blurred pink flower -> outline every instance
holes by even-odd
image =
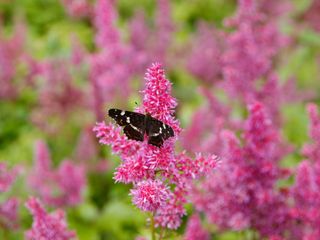
[[[79,204],[82,200],[82,192],[85,185],[85,169],[81,166],[77,166],[69,160],[65,160],[60,164],[59,168],[55,171],[51,169],[51,160],[49,155],[49,151],[45,143],[41,141],[37,141],[35,148],[35,164],[33,169],[29,176],[29,183],[36,191],[41,197],[45,203],[55,206],[59,207],[68,206],[73,206]]]
[[[19,202],[17,198],[13,197],[6,200],[6,201],[0,204],[0,221],[1,225],[7,228],[16,228],[18,225],[18,212]]]
[[[131,46],[121,41],[120,33],[116,27],[117,15],[115,3],[111,0],[97,0],[95,8],[95,13],[93,21],[96,28],[96,37],[95,42],[98,48],[98,52],[92,54],[89,59],[90,71],[90,80],[93,99],[93,106],[95,110],[96,118],[100,122],[103,118],[103,111],[105,103],[116,99],[116,97],[129,97],[130,91],[129,82],[136,69],[135,61],[131,61],[134,57],[134,53]]]
[[[265,106],[272,112],[276,111],[279,107],[278,95],[280,87],[277,84],[277,77],[273,71],[273,63],[280,49],[285,46],[289,40],[278,31],[276,19],[272,20],[266,19],[262,9],[260,12],[258,1],[244,0],[239,0],[237,14],[232,18],[227,19],[226,25],[234,28],[236,30],[226,35],[226,49],[222,56],[223,66],[223,76],[225,81],[223,84],[227,92],[232,96],[237,96],[247,104],[255,100],[260,101],[264,103],[264,98],[267,97],[268,101]],[[270,104],[271,100],[275,103]]]
[[[320,32],[320,18],[319,14],[320,8],[320,1],[318,0],[313,0],[306,12],[303,14],[302,19],[315,30],[315,31]]]
[[[86,17],[90,16],[92,13],[92,8],[91,4],[89,0],[61,0],[61,1],[67,12],[71,17],[79,18]]]
[[[84,92],[76,85],[70,71],[72,63],[67,59],[50,59],[38,64],[38,75],[42,81],[39,85],[38,89],[39,99],[38,104],[32,114],[32,120],[40,127],[50,133],[55,133],[62,125],[61,118],[65,124],[66,119],[70,119],[75,110],[78,110],[85,106]]]
[[[187,66],[189,71],[201,81],[208,83],[214,83],[222,79],[222,63],[221,59],[223,51],[224,46],[222,37],[222,33],[213,27],[209,25],[201,22],[198,26],[196,35],[192,42],[192,49],[188,58]]]
[[[0,163],[0,193],[8,191],[11,186],[15,180],[19,171],[19,169],[20,168],[16,167],[11,170],[8,169],[5,163]]]
[[[210,235],[209,232],[204,229],[201,223],[201,220],[198,214],[194,214],[189,218],[188,222],[184,237],[184,240],[208,240],[210,239]]]
[[[294,201],[294,206],[291,213],[293,217],[296,221],[292,231],[293,236],[296,239],[302,239],[313,240],[320,238],[320,165],[320,156],[319,152],[320,142],[320,116],[316,105],[311,103],[307,107],[309,114],[310,122],[309,133],[312,143],[306,144],[303,149],[303,153],[308,159],[300,163],[297,169],[295,183],[292,187],[292,194]]]
[[[132,19],[130,23],[130,40],[131,46],[135,53],[135,60],[137,67],[137,71],[141,70],[143,72],[149,62],[161,62],[168,67],[172,65],[170,52],[171,54],[172,38],[173,32],[175,27],[172,21],[170,6],[170,1],[166,0],[156,0],[157,3],[155,11],[155,19],[153,28],[147,27],[147,19],[145,18],[145,14],[141,11],[137,11]]]
[[[18,225],[18,199],[15,197],[10,197],[0,203],[0,223],[4,228],[13,229],[11,228],[16,228]],[[21,169],[20,167],[15,167],[11,170],[8,169],[5,163],[0,163],[0,194],[9,191],[12,185],[15,180]]]
[[[171,95],[171,84],[166,78],[160,64],[153,64],[147,71],[145,79],[146,80],[145,87],[143,91],[143,105],[137,111],[143,113],[148,113],[172,127],[175,133],[175,137],[167,139],[160,148],[148,144],[147,141],[139,142],[132,140],[128,140],[126,136],[122,135],[120,127],[114,127],[113,124],[98,123],[94,129],[98,138],[100,138],[100,143],[111,145],[112,151],[121,157],[122,163],[117,169],[114,177],[117,182],[134,183],[134,188],[131,193],[133,197],[133,201],[140,209],[153,211],[155,215],[156,226],[160,226],[175,229],[179,227],[181,223],[181,217],[185,214],[184,205],[187,201],[188,191],[192,181],[205,174],[210,172],[215,168],[216,162],[215,156],[207,156],[197,155],[195,160],[189,157],[184,153],[175,155],[174,150],[174,143],[178,140],[178,135],[181,131],[178,120],[173,117],[174,109],[177,105],[176,101]]]
[[[220,132],[224,128],[237,129],[242,128],[240,123],[232,119],[230,115],[231,111],[230,107],[223,103],[218,99],[215,96],[210,90],[204,87],[200,87],[200,94],[204,96],[206,100],[206,104],[203,104],[200,108],[196,110],[192,116],[191,123],[184,131],[182,134],[181,142],[186,150],[191,151],[209,153],[220,154],[223,145]]]
[[[0,91],[0,99],[12,99],[16,97],[19,91],[19,86],[14,84],[14,79],[16,75],[16,70],[19,60],[19,58],[23,55],[24,47],[25,32],[24,25],[18,22],[15,27],[11,37],[7,39],[3,36],[5,36],[2,31],[0,34],[0,86],[1,84]],[[1,25],[0,30],[2,30]]]
[[[218,170],[196,187],[192,198],[195,205],[198,210],[204,212],[210,222],[217,225],[221,230],[241,230],[249,228],[257,230],[261,236],[269,236],[277,234],[283,234],[288,224],[289,218],[289,209],[286,204],[287,196],[284,192],[276,189],[277,180],[286,177],[288,173],[286,169],[281,169],[278,165],[279,161],[286,152],[286,148],[282,148],[281,141],[278,130],[273,125],[263,105],[259,103],[255,103],[249,106],[249,116],[246,122],[243,137],[242,145],[233,132],[226,130],[222,131],[222,139],[224,143],[224,147],[221,153],[221,163]]]
[[[58,210],[50,214],[46,213],[46,212],[39,200],[32,197],[27,201],[26,206],[29,210],[33,216],[33,221],[32,228],[25,233],[26,239],[31,240],[40,240],[44,239],[49,240],[65,240],[76,239],[76,233],[67,229],[67,225],[64,212],[62,210]]]

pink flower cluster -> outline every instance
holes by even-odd
[[[71,73],[71,64],[69,59],[52,59],[42,62],[35,62],[37,70],[34,74],[33,78],[40,77],[42,81],[39,81],[38,92],[39,90],[39,100],[38,105],[32,113],[32,120],[40,127],[50,133],[56,132],[61,126],[61,121],[57,121],[63,116],[63,119],[68,119],[74,110],[78,109],[84,106],[85,104],[84,92],[74,83],[74,79]]]
[[[49,214],[47,213],[39,200],[32,197],[27,201],[26,206],[29,210],[33,216],[33,221],[32,228],[25,233],[25,238],[28,240],[39,240],[43,239],[48,240],[67,240],[76,239],[76,235],[74,231],[67,230],[67,226],[64,213],[62,210],[58,210],[53,213]]]
[[[6,228],[14,228],[18,226],[18,199],[14,197],[10,197],[0,204],[0,225]],[[18,173],[19,173],[19,168],[14,168],[11,170],[7,169],[7,168],[6,164],[2,163],[0,163],[0,194],[6,192],[8,192],[16,178]]]
[[[94,106],[96,113],[97,120],[101,121],[103,118],[103,104],[120,96],[122,98],[130,95],[130,81],[137,74],[141,75],[148,62],[155,61],[163,61],[168,53],[167,51],[171,38],[172,26],[170,18],[169,1],[163,0],[158,1],[158,12],[156,24],[156,31],[152,32],[145,24],[144,16],[139,13],[132,20],[131,24],[130,43],[124,42],[120,33],[116,26],[118,18],[117,17],[115,2],[111,0],[97,0],[95,8],[93,22],[97,32],[95,40],[98,51],[90,56],[89,62],[90,68],[90,79],[94,100]]]
[[[224,47],[223,38],[223,33],[205,23],[199,23],[196,35],[193,40],[192,49],[188,58],[187,67],[189,71],[201,81],[205,83],[214,83],[221,79],[222,75],[221,69],[222,67],[222,55]]]
[[[200,215],[195,214],[191,216],[188,222],[184,237],[184,240],[209,240],[210,238],[210,234],[205,230],[201,224],[201,220],[199,216]]]
[[[91,4],[89,0],[61,0],[61,1],[67,12],[71,17],[79,18],[86,17],[90,16],[92,13],[92,8]]]
[[[94,129],[101,143],[111,145],[112,152],[120,156],[122,160],[122,164],[118,167],[114,177],[116,182],[131,183],[135,184],[131,193],[134,204],[143,211],[149,211],[154,213],[156,222],[156,226],[166,227],[172,229],[176,229],[181,223],[181,217],[185,214],[184,205],[187,201],[187,197],[191,184],[192,180],[212,171],[216,165],[216,156],[211,156],[205,157],[199,154],[195,159],[188,157],[185,153],[175,154],[174,149],[174,144],[181,130],[178,121],[173,116],[174,109],[177,104],[176,100],[171,96],[171,84],[165,77],[164,72],[159,64],[153,64],[147,71],[145,79],[146,81],[143,93],[143,104],[137,111],[147,113],[169,125],[174,129],[175,137],[167,139],[161,148],[150,145],[145,141],[140,143],[132,140],[128,140],[126,136],[122,135],[120,127],[116,127],[112,124],[98,123]]]
[[[58,207],[69,206],[73,206],[79,204],[82,200],[82,192],[84,188],[86,180],[85,179],[85,169],[81,166],[77,166],[69,160],[64,160],[61,164],[57,170],[51,170],[51,160],[49,155],[49,151],[45,143],[41,141],[37,141],[35,149],[35,163],[34,168],[30,174],[29,179],[30,186],[39,194],[45,203],[54,206]]]
[[[247,102],[257,98],[257,94],[262,90],[257,89],[256,84],[259,79],[264,79],[264,85],[273,80],[272,79],[273,74],[272,62],[278,51],[286,43],[285,38],[278,32],[275,21],[266,21],[265,17],[258,7],[259,3],[252,0],[239,0],[238,7],[238,11],[236,16],[226,21],[226,24],[237,29],[226,36],[226,50],[222,57],[223,65],[223,72],[226,88],[233,97],[239,95]]]
[[[314,240],[320,238],[320,150],[320,118],[316,104],[309,104],[307,108],[310,120],[310,127],[309,134],[313,142],[305,145],[302,153],[308,158],[300,163],[297,169],[295,184],[292,188],[292,196],[294,200],[294,206],[291,213],[296,223],[293,233],[292,239],[299,239]]]
[[[287,175],[287,171],[278,167],[277,163],[282,157],[283,152],[280,139],[279,134],[268,116],[264,107],[259,103],[255,103],[249,106],[249,116],[245,124],[245,128],[241,145],[234,133],[228,130],[222,131],[222,139],[224,143],[224,147],[221,153],[221,164],[219,170],[207,178],[199,185],[195,188],[193,196],[193,201],[197,209],[204,212],[211,223],[215,224],[221,229],[226,229],[241,230],[249,228],[257,230],[261,236],[270,236],[282,233],[287,226],[289,213],[286,203],[286,195],[282,192],[276,189],[277,180],[283,178]]]
[[[18,93],[18,87],[14,83],[14,79],[16,75],[16,67],[18,63],[19,59],[23,55],[24,45],[24,26],[21,24],[17,24],[11,37],[6,39],[4,34],[1,33],[0,40],[0,86],[1,84],[0,91],[0,99],[12,99],[16,97]],[[1,28],[1,21],[0,23],[0,30]]]

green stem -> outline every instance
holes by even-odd
[[[154,213],[152,213],[151,218],[150,224],[151,232],[152,240],[156,240],[156,237],[154,225],[155,225],[154,218]]]
[[[163,227],[162,229],[160,226],[160,229],[159,240],[162,240],[164,235]]]

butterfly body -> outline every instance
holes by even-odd
[[[128,111],[117,109],[110,109],[107,114],[116,121],[119,126],[124,126],[124,132],[127,137],[134,140],[139,141],[144,141],[144,135],[148,135],[148,143],[155,146],[161,147],[164,141],[169,138],[174,136],[174,132],[172,128],[168,125],[159,120],[154,118],[149,114],[144,115],[144,114]]]

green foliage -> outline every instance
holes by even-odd
[[[115,184],[112,178],[114,169],[111,167],[106,173],[92,174],[88,175],[88,188],[86,194],[86,202],[72,209],[68,209],[68,221],[70,228],[76,230],[80,240],[98,240],[111,239],[124,240],[133,239],[138,235],[148,235],[149,231],[146,222],[147,216],[134,208],[128,195],[130,187],[122,184]],[[73,44],[71,40],[74,35],[84,44],[88,51],[94,50],[94,30],[87,19],[76,20],[69,17],[58,0],[6,0],[0,2],[0,15],[3,20],[5,33],[10,33],[15,22],[20,19],[27,27],[27,37],[26,42],[28,51],[34,56],[39,59],[54,57],[68,57]],[[10,101],[0,101],[0,161],[7,161],[9,166],[20,164],[30,169],[32,163],[34,142],[38,139],[44,139],[48,142],[55,165],[67,157],[73,157],[82,122],[92,123],[90,116],[74,115],[71,122],[66,122],[61,128],[60,135],[49,136],[31,123],[31,112],[37,101],[33,88],[24,89],[18,99]],[[287,79],[294,76],[298,82],[298,87],[305,89],[312,89],[317,93],[320,89],[319,53],[320,45],[320,35],[309,29],[295,33],[289,23],[285,23],[284,31],[291,35],[295,35],[298,47],[285,54],[286,58],[277,66],[281,79]],[[223,19],[233,14],[235,10],[236,0],[230,0],[174,0],[171,1],[173,18],[174,22],[181,28],[175,36],[179,43],[187,40],[191,33],[195,31],[197,23],[201,21],[212,23],[219,28],[223,28]],[[174,95],[182,103],[179,107],[178,114],[183,126],[187,126],[190,122],[191,115],[196,107],[205,102],[197,93],[197,81],[182,69],[176,69],[170,72],[169,78],[173,81]],[[284,124],[283,134],[299,150],[308,139],[307,134],[308,120],[304,104],[287,105],[283,110]],[[128,31],[126,24],[133,15],[135,11],[141,9],[146,12],[149,26],[154,24],[156,1],[142,0],[135,1],[119,0],[117,4],[119,12],[119,25],[123,31]],[[10,194],[18,193],[21,198],[21,206],[22,230],[31,227],[31,216],[23,205],[29,193],[26,192],[26,181],[19,177]],[[251,238],[255,233],[240,233],[232,232],[219,235],[213,235],[213,239],[230,240]],[[293,168],[302,158],[299,152],[294,152],[283,160],[282,165]],[[309,6],[310,0],[294,0],[295,12],[297,16]],[[7,233],[0,230],[0,239],[23,239],[22,231]],[[235,103],[235,117],[244,117],[246,112]],[[101,155],[108,156],[111,164],[119,160],[104,150]],[[77,79],[79,85],[88,78],[84,74],[74,73],[80,75]],[[279,184],[279,186],[286,186],[292,184],[293,178]],[[139,100],[138,96],[132,96],[132,104],[131,109],[135,107],[134,102]],[[134,89],[140,89],[139,82],[135,82]]]

